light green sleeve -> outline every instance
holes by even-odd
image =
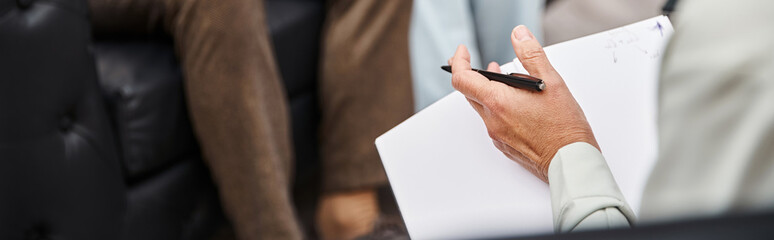
[[[625,200],[614,179],[604,158],[599,150],[588,143],[577,142],[562,147],[553,158],[548,171],[548,176],[552,202],[554,229],[558,232],[566,232],[580,230],[603,229],[622,227],[628,227],[636,218],[633,212]]]

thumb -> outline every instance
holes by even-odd
[[[511,40],[515,53],[517,57],[529,74],[539,78],[543,78],[547,75],[554,72],[554,70],[547,58],[543,48],[531,32],[524,25],[519,25],[512,30]]]
[[[500,73],[501,73],[501,71],[500,66],[495,62],[493,61],[488,64],[487,71],[491,72]]]

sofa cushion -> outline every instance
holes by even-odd
[[[95,43],[94,51],[104,97],[108,103],[108,107],[116,131],[125,177],[131,183],[149,176],[170,166],[184,157],[198,153],[198,148],[188,118],[184,96],[182,76],[170,43],[164,41],[142,40],[107,40]]]
[[[266,2],[267,19],[274,48],[274,53],[288,96],[291,100],[300,95],[316,91],[319,44],[321,28],[323,20],[323,1],[311,0],[270,0]]]
[[[120,229],[126,204],[124,184],[121,177],[113,139],[99,91],[93,59],[89,51],[90,31],[85,0],[0,0],[0,239],[115,239]]]
[[[208,172],[198,157],[193,157],[183,160],[168,169],[162,174],[156,174],[132,186],[128,193],[128,206],[122,240],[158,240],[173,239],[202,240],[209,239],[219,225],[225,221],[220,208],[214,185],[210,181]]]

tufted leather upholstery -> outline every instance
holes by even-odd
[[[127,39],[107,36],[92,43],[86,2],[82,0],[0,0],[0,239],[206,239],[223,220],[215,189],[201,160],[185,109],[181,74],[169,40],[158,36],[139,39]],[[297,160],[296,201],[303,206],[314,206],[316,179],[316,135],[318,118],[316,96],[317,54],[323,7],[319,0],[271,1],[267,2],[268,19],[281,74],[288,92]],[[299,211],[307,222],[311,222],[312,209]]]
[[[126,206],[125,190],[114,140],[98,85],[94,60],[89,48],[90,34],[86,6],[83,1],[67,0],[0,0],[0,104],[0,239],[114,239],[118,236]]]

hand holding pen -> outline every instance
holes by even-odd
[[[517,76],[497,74],[500,70],[498,63],[491,63],[485,71],[471,69],[470,56],[464,45],[460,45],[450,62],[452,73],[452,85],[463,94],[474,109],[481,117],[495,146],[509,158],[521,165],[542,180],[548,181],[548,167],[552,159],[560,148],[575,143],[587,143],[594,147],[599,148],[595,138],[582,110],[573,97],[562,78],[549,62],[540,44],[523,25],[513,29],[511,40],[517,57],[529,75],[519,76],[523,78],[516,84],[503,85],[493,81],[500,81],[491,76],[506,75],[508,80]]]

